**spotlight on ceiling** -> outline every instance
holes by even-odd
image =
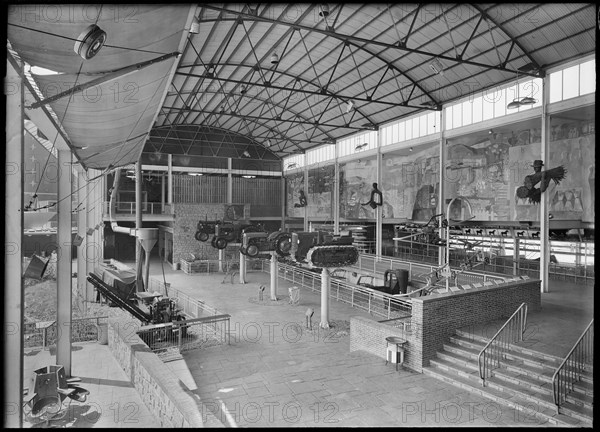
[[[347,105],[346,112],[348,113],[353,109],[354,105],[354,103],[350,100]]]
[[[83,31],[77,38],[74,45],[74,51],[85,60],[93,58],[100,50],[106,41],[107,35],[101,28],[94,24],[92,24]]]
[[[421,106],[431,108],[436,108],[437,106],[437,104],[433,101],[427,101],[420,103]]]
[[[327,17],[329,14],[329,9],[328,5],[324,4],[325,5],[320,5],[320,7],[319,16],[323,17]]]
[[[519,72],[527,72],[538,69],[538,67],[533,63],[531,62],[524,65],[519,68],[518,69]]]
[[[277,53],[275,51],[271,56],[270,62],[272,63],[270,64],[278,64],[279,62],[279,57]]]
[[[192,34],[198,34],[199,32],[199,22],[197,18],[195,16],[194,19],[190,27],[189,33]]]
[[[248,151],[247,150],[243,150],[245,151],[241,154],[244,156],[248,158],[250,158],[251,157]]]
[[[435,74],[440,74],[438,75],[443,76],[444,72],[443,71],[444,68],[442,64],[439,60],[440,59],[435,58],[429,65],[430,69],[431,68]]]
[[[491,128],[488,132],[489,135],[490,133],[490,135],[494,133],[492,129]]]
[[[532,97],[525,97],[521,99],[520,104],[523,105],[532,105],[536,103],[538,101]]]
[[[409,150],[411,153],[413,151],[413,147],[410,147]]]
[[[509,109],[515,109],[521,106],[520,100],[516,99],[514,100],[508,104],[506,108]]]

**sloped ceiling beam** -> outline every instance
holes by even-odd
[[[507,72],[513,74],[518,72],[514,69],[507,68],[500,65],[492,65],[458,58],[442,54],[425,51],[404,46],[400,43],[392,44],[345,34],[341,34],[331,31],[276,20],[264,17],[253,16],[243,12],[207,5],[201,5],[205,8],[224,12],[249,18],[249,19],[282,25],[286,25],[321,34],[344,41],[354,41],[353,45],[378,58],[377,53],[373,53],[366,49],[363,45],[373,45],[422,55],[458,63],[489,69],[493,69]],[[520,75],[526,75],[534,77],[540,77],[540,74],[536,72],[519,72]],[[402,71],[394,67],[397,72],[406,76]],[[498,27],[504,32],[503,28],[494,23]],[[509,38],[511,35],[505,32]],[[480,8],[476,9],[481,13]],[[427,92],[421,89],[426,95]],[[523,51],[527,56],[527,51]]]

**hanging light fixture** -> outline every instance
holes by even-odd
[[[324,4],[325,5],[320,5],[320,7],[319,16],[323,17],[327,17],[329,14],[329,9],[328,5]]]
[[[93,58],[100,50],[106,41],[107,35],[101,28],[94,24],[92,24],[85,29],[77,38],[74,45],[74,51],[85,60]]]
[[[279,62],[279,57],[277,53],[275,51],[271,56],[270,62],[272,63],[270,64],[278,64]]]

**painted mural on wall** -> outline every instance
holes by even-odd
[[[543,161],[545,170],[555,170],[559,167],[564,167],[566,173],[563,179],[558,183],[550,180],[545,193],[549,194],[549,210],[554,220],[581,220],[585,222],[593,222],[595,215],[594,207],[595,199],[595,133],[589,133],[589,128],[587,135],[578,135],[583,131],[578,127],[574,133],[572,127],[566,128],[556,127],[557,130],[567,130],[572,131],[567,135],[556,134],[550,137],[556,139],[549,144],[549,157],[547,161]],[[511,214],[514,220],[539,220],[539,204],[534,203],[527,199],[519,198],[516,193],[517,189],[522,185],[525,177],[533,173],[532,161],[540,160],[540,143],[512,148],[510,155],[511,161],[518,161],[519,170],[510,185],[514,198],[511,203]]]
[[[445,199],[451,199],[459,196],[466,198],[471,208],[470,216],[474,221],[513,220],[509,206],[515,191],[510,185],[510,179],[514,177],[513,173],[523,167],[519,167],[520,159],[511,160],[510,149],[534,142],[540,142],[540,129],[528,129],[508,134],[492,133],[484,136],[459,137],[448,141],[447,163],[445,169]]]
[[[310,169],[308,172],[308,177],[307,216],[320,219],[333,219],[333,197],[335,173],[334,165],[329,165]]]
[[[309,203],[304,193],[304,176],[303,172],[292,174],[288,174],[286,177],[286,213],[287,217],[305,217],[305,207],[304,203]]]
[[[382,180],[380,186],[384,201],[383,207],[384,211],[384,218],[406,219],[417,221],[427,221],[435,214],[438,203],[439,185],[439,151],[436,145],[427,145],[416,149],[408,155],[385,154],[382,163]]]
[[[362,159],[341,164],[339,169],[340,175],[340,218],[347,219],[375,219],[375,213],[371,207],[363,204],[369,201],[373,183],[377,181],[376,157],[366,159]],[[386,200],[384,192],[384,202]]]

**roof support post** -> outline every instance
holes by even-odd
[[[440,126],[439,157],[439,178],[438,199],[437,214],[446,214],[447,206],[445,199],[445,190],[444,186],[445,180],[446,153],[445,130],[445,109],[442,109],[440,116]],[[447,248],[441,245],[438,249],[438,265],[442,266],[446,264],[450,265],[449,249],[448,252],[448,256],[446,256],[446,252]],[[440,238],[445,239],[447,243],[449,240],[446,236],[446,230],[442,228],[441,222],[444,218],[438,218]]]
[[[59,173],[57,184],[57,216],[58,220],[57,237],[58,248],[57,253],[57,336],[56,364],[63,366],[67,377],[71,377],[71,362],[72,358],[71,351],[72,295],[72,254],[71,250],[72,244],[72,204],[71,200],[72,186],[72,171],[71,166],[72,154],[70,150],[58,150],[58,159]]]
[[[23,196],[22,192],[24,173],[23,149],[24,151],[23,108],[24,98],[22,81],[17,70],[8,62],[5,81],[6,107],[6,127],[5,222],[4,295],[4,350],[3,357],[4,363],[3,374],[4,382],[3,391],[5,408],[4,427],[23,428],[23,412],[21,408],[23,391],[23,311],[24,299],[22,287],[22,244],[23,222]]]
[[[540,209],[540,269],[541,293],[549,293],[549,273],[550,251],[551,253],[549,234],[549,194],[545,192],[541,194]],[[547,102],[549,99],[549,92],[548,77],[542,78],[542,108],[541,131],[541,160],[549,162],[549,149],[550,125],[551,127],[550,117],[547,110]]]

